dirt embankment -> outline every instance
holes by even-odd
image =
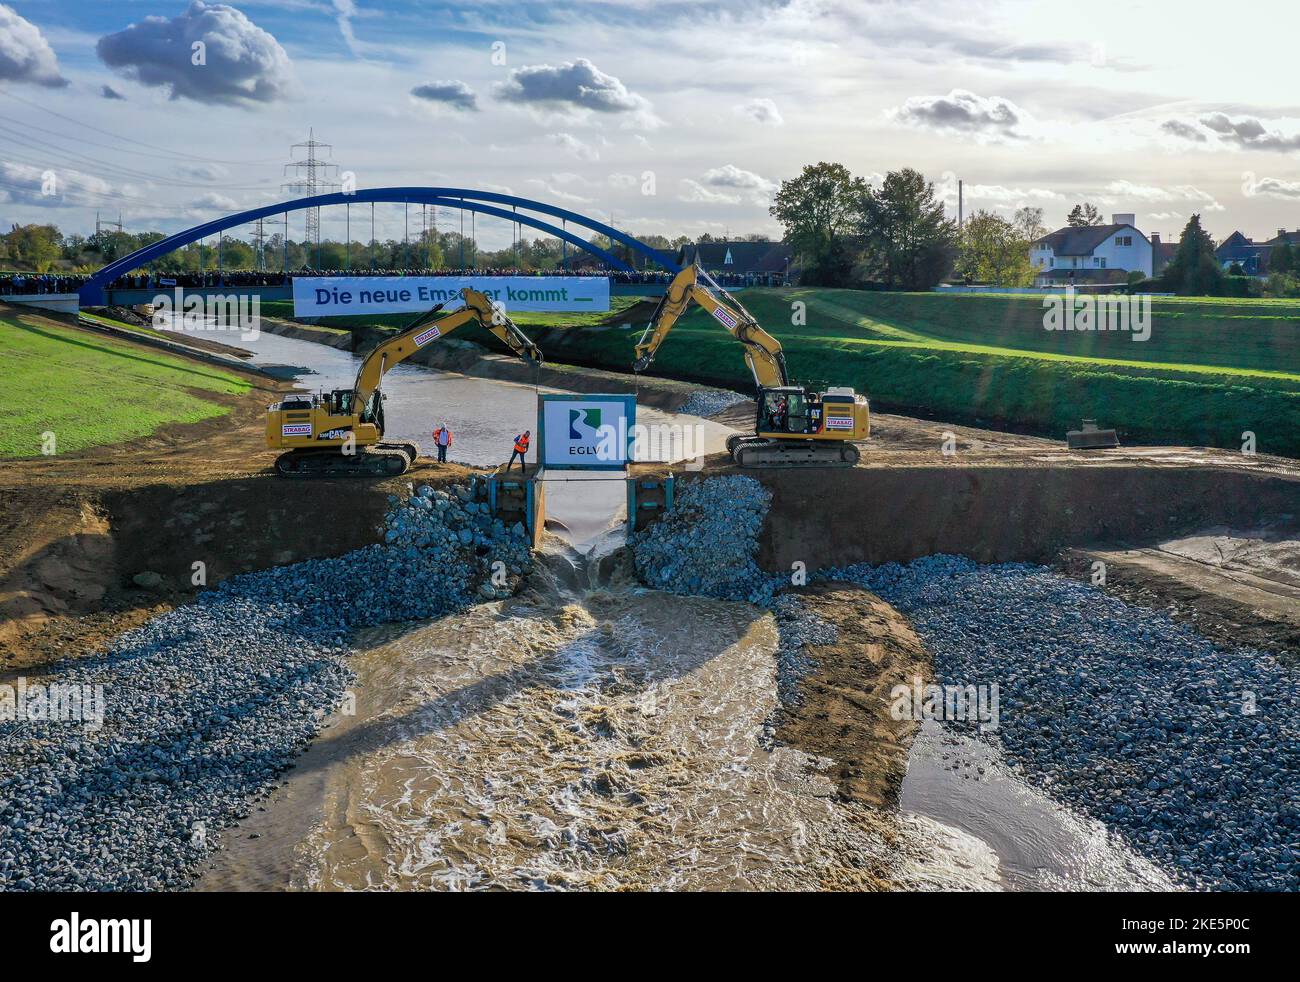
[[[409,474],[387,481],[288,481],[274,477],[271,467],[277,452],[265,448],[265,409],[289,385],[249,372],[250,391],[239,396],[204,395],[229,407],[226,415],[194,424],[173,424],[123,446],[99,447],[79,453],[0,462],[0,628],[0,673],[36,667],[62,657],[86,653],[105,640],[194,595],[196,563],[200,563],[208,587],[233,574],[309,558],[337,555],[377,540],[388,494],[411,482],[444,483],[463,479],[471,470],[455,465],[418,464]]]
[[[1247,525],[1278,515],[1300,514],[1300,480],[1205,467],[1169,468],[1118,465],[1105,467],[1025,466],[860,468],[817,471],[749,471],[773,491],[773,501],[761,539],[760,564],[768,570],[789,570],[797,560],[813,568],[861,563],[905,562],[934,553],[956,553],[981,562],[1048,561],[1063,547],[1097,544],[1148,543],[1215,524]]]
[[[1123,549],[1065,550],[1056,563],[1065,573],[1096,585],[1127,602],[1156,609],[1193,626],[1200,634],[1225,644],[1279,652],[1294,662],[1300,659],[1300,518],[1251,529],[1214,528],[1199,535],[1166,541],[1151,546]]]
[[[351,333],[328,329],[275,318],[263,317],[261,323],[261,330],[271,334],[322,344],[341,350],[353,350],[357,339]]]
[[[838,637],[834,643],[804,646],[804,654],[816,664],[800,684],[800,705],[783,708],[777,738],[808,753],[834,760],[830,773],[843,797],[879,809],[893,809],[897,804],[907,766],[908,753],[918,724],[910,720],[894,720],[890,713],[890,692],[898,684],[911,685],[916,676],[927,682],[932,678],[932,659],[903,615],[867,590],[852,584],[820,581],[793,592],[808,611],[837,629]]]

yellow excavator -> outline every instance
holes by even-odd
[[[760,326],[753,316],[699,267],[691,264],[673,278],[636,347],[635,372],[645,371],[674,325],[694,300],[744,346],[744,357],[757,386],[757,415],[754,434],[736,434],[728,438],[727,449],[740,467],[801,467],[854,466],[861,455],[854,443],[870,438],[869,401],[849,387],[832,387],[820,393],[790,382],[781,343]]]
[[[440,304],[419,316],[399,333],[377,345],[363,360],[352,388],[314,394],[291,394],[268,407],[266,430],[267,447],[287,451],[276,458],[276,473],[288,477],[388,477],[403,474],[420,454],[420,446],[412,442],[380,442],[384,432],[384,398],[379,385],[386,372],[435,341],[472,322],[480,324],[526,361],[540,365],[543,360],[542,352],[484,292],[464,287],[460,296],[465,304],[437,320],[445,304]]]

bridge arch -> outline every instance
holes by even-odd
[[[271,216],[311,208],[362,203],[413,203],[455,208],[498,217],[543,231],[599,257],[612,267],[633,272],[633,267],[613,254],[566,228],[570,224],[620,243],[675,272],[681,269],[675,262],[636,238],[587,216],[538,201],[501,193],[449,187],[389,187],[314,195],[251,209],[206,222],[166,237],[101,267],[81,288],[78,299],[81,306],[96,306],[105,303],[105,289],[116,278],[178,248],[215,234]],[[527,212],[536,212],[562,221],[566,227],[557,226]]]

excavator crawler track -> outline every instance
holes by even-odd
[[[786,469],[803,468],[853,467],[860,458],[860,452],[855,445],[845,442],[776,440],[753,437],[728,441],[732,456],[737,465],[743,468]]]
[[[372,478],[396,477],[407,471],[418,455],[418,446],[408,443],[395,444],[377,444],[350,455],[343,454],[337,448],[323,449],[303,449],[290,451],[277,458],[275,466],[278,476],[295,479],[355,477]]]

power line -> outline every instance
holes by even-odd
[[[0,125],[0,132],[33,152],[57,158],[66,165],[95,168],[119,179],[146,181],[168,186],[212,190],[266,190],[266,185],[254,186],[220,185],[209,182],[181,181],[109,162],[58,146],[38,138],[19,133]],[[43,160],[38,163],[24,161],[33,166],[48,167],[49,160]],[[7,151],[5,156],[14,156]]]
[[[225,160],[176,151],[123,136],[117,133],[96,127],[71,117],[66,116],[36,102],[26,99],[7,89],[0,89],[0,93],[49,115],[112,138],[185,159],[209,163],[236,164],[250,164],[271,162],[277,158],[269,158],[254,160]]]

